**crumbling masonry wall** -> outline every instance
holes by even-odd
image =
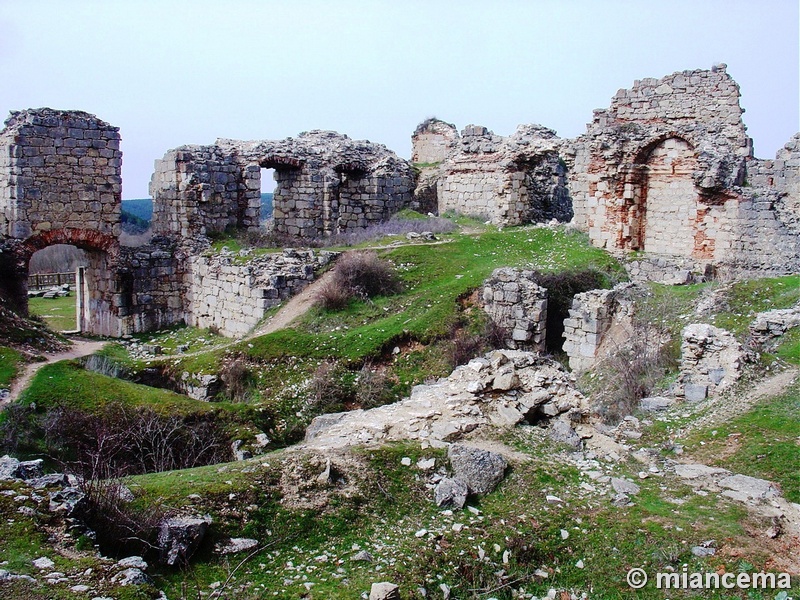
[[[335,257],[334,253],[287,249],[280,253],[252,257],[242,256],[227,252],[214,256],[205,255],[193,256],[188,259],[188,287],[187,306],[188,324],[199,327],[217,327],[223,335],[240,336],[251,330],[263,317],[267,310],[298,293],[314,280],[314,270],[325,265]]]
[[[798,188],[790,182],[793,174],[784,170],[786,161],[756,161],[741,116],[738,84],[727,74],[725,65],[717,65],[711,70],[682,71],[660,79],[646,79],[635,82],[631,90],[619,90],[608,110],[596,110],[585,134],[565,145],[562,152],[569,168],[569,187],[573,201],[575,226],[588,233],[593,244],[612,250],[641,250],[661,256],[691,258],[699,271],[707,264],[724,265],[737,272],[794,272],[800,252],[798,241],[797,208],[784,198]]]
[[[489,279],[484,282],[482,297],[484,310],[492,321],[502,330],[505,336],[504,342],[507,348],[543,352],[546,346],[547,290],[536,283],[533,271],[527,271],[511,268],[499,268],[494,271]]]
[[[411,166],[381,145],[363,141],[354,141],[344,135],[327,131],[311,131],[299,135],[296,139],[252,141],[220,140],[209,146],[186,146],[169,151],[157,164],[150,188],[154,201],[154,232],[188,237],[223,232],[226,228],[255,229],[259,225],[261,168],[275,169],[273,228],[276,232],[299,238],[313,238],[365,228],[385,220],[411,203],[414,178]]]
[[[441,158],[446,150],[446,156],[438,162],[430,164],[421,174],[421,179],[426,188],[432,188],[434,181],[436,186],[435,196],[439,213],[451,211],[489,220],[499,225],[514,225],[552,220],[567,221],[572,217],[571,203],[566,185],[565,164],[559,159],[558,152],[561,142],[552,130],[536,125],[520,126],[515,133],[507,138],[495,135],[485,127],[468,125],[457,138],[438,121],[422,123],[412,138],[414,157]]]
[[[98,335],[119,335],[118,311],[119,297],[113,270],[119,254],[121,191],[121,157],[119,129],[87,113],[78,111],[61,111],[44,108],[12,112],[0,134],[0,291],[20,313],[27,311],[27,277],[30,258],[36,251],[54,244],[71,244],[88,251],[89,265],[85,271],[85,303],[80,325],[83,330]]]

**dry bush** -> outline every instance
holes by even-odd
[[[138,556],[146,557],[157,549],[157,536],[160,523],[168,516],[167,512],[158,505],[150,504],[143,508],[134,508],[126,497],[129,492],[119,480],[100,480],[84,479],[79,484],[79,488],[85,495],[78,508],[77,513],[82,523],[94,533],[95,540],[104,554],[117,557]]]
[[[448,356],[449,363],[452,369],[465,364],[474,358],[492,350],[504,348],[505,333],[503,329],[492,320],[487,318],[481,330],[476,333],[472,333],[464,329],[454,328],[451,332],[451,341]]]
[[[680,309],[672,298],[656,298],[639,299],[635,306],[631,321],[631,330],[628,342],[619,346],[598,365],[597,371],[603,387],[597,393],[598,401],[597,412],[606,423],[615,423],[637,411],[641,398],[648,397],[669,372],[675,370],[678,364],[679,350],[675,343],[671,329],[678,320],[677,315]]]
[[[226,387],[227,396],[234,401],[244,402],[248,400],[252,381],[252,375],[245,359],[241,357],[237,357],[226,364],[221,371],[220,376]]]
[[[358,377],[355,395],[355,401],[364,409],[372,408],[386,404],[392,400],[391,387],[389,379],[386,374],[385,371],[374,367],[370,362],[364,364],[359,372]]]
[[[212,421],[176,415],[162,415],[149,408],[134,408],[111,402],[93,415],[71,407],[59,407],[51,410],[44,416],[43,425],[45,442],[51,455],[70,465],[70,470],[86,479],[111,479],[126,475],[181,469],[227,461],[232,457],[227,437],[218,425]]]
[[[394,294],[401,290],[402,286],[393,266],[389,263],[379,258],[375,252],[369,251],[360,251],[345,254],[338,259],[328,282],[322,287],[317,297],[317,304],[327,309],[332,310],[340,309],[348,303],[351,298],[358,298],[364,300],[377,296]]]
[[[354,401],[355,393],[352,382],[353,376],[344,367],[333,361],[325,361],[316,369],[311,379],[310,388],[311,395],[310,402],[316,412],[333,412],[342,410],[345,404]]]

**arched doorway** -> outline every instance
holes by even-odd
[[[644,251],[656,254],[679,256],[691,256],[694,250],[695,232],[698,209],[697,203],[698,197],[692,176],[697,166],[694,150],[690,144],[684,140],[676,137],[670,137],[657,144],[648,154],[645,163],[647,169],[641,203],[643,216],[641,220],[640,246]]]
[[[75,292],[77,296],[76,329],[90,334],[114,336],[119,335],[119,283],[117,279],[115,266],[119,255],[119,243],[115,237],[92,230],[67,228],[42,232],[22,240],[7,240],[0,271],[0,292],[11,304],[12,308],[23,314],[28,314],[28,290],[29,264],[35,253],[45,248],[59,244],[70,245],[85,251],[85,265],[76,270]]]

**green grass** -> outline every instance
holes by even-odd
[[[796,365],[800,365],[800,328],[795,328],[788,331],[783,337],[775,353],[778,357],[789,363]]]
[[[392,581],[400,585],[402,597],[414,597],[423,586],[431,597],[440,597],[441,582],[452,588],[452,598],[516,598],[518,589],[542,597],[550,588],[589,591],[592,598],[631,598],[624,574],[635,565],[651,572],[688,564],[691,571],[715,570],[726,558],[699,559],[691,555],[690,547],[706,539],[717,539],[719,545],[747,538],[741,524],[746,514],[739,506],[710,496],[698,496],[687,485],[670,490],[667,500],[658,479],[643,480],[633,507],[615,508],[605,496],[583,496],[576,487],[583,479],[577,469],[552,458],[553,447],[530,449],[531,461],[515,464],[495,493],[471,503],[481,514],[463,510],[447,514],[434,506],[416,468],[401,466],[401,458],[435,457],[443,465],[444,451],[422,450],[415,444],[395,444],[376,449],[353,451],[362,459],[364,471],[345,473],[350,479],[363,478],[365,485],[352,497],[337,497],[334,491],[325,507],[314,510],[294,509],[282,502],[280,470],[286,455],[283,451],[251,463],[140,476],[130,480],[139,504],[181,505],[190,493],[201,496],[197,510],[210,512],[216,520],[205,547],[185,572],[155,571],[156,583],[170,597],[180,597],[180,588],[188,582],[194,592],[206,590],[212,582],[223,581],[245,555],[221,558],[208,552],[208,544],[227,535],[254,537],[269,546],[241,565],[230,593],[248,597],[237,585],[246,581],[252,597],[293,598],[307,593],[304,583],[312,583],[310,597],[357,597],[376,581]],[[230,511],[229,494],[236,494],[238,503],[252,506],[243,519]],[[371,564],[350,561],[358,549],[367,550],[376,560]],[[744,558],[761,568],[770,557],[749,554]],[[636,598],[664,598],[651,585]],[[565,504],[549,504],[544,499],[549,492],[563,498]],[[539,568],[548,573],[547,579],[534,574]],[[465,525],[460,531],[453,531],[454,522]],[[710,592],[708,598],[731,597]],[[568,540],[562,539],[561,530],[569,532]]]
[[[60,361],[40,369],[15,405],[20,408],[29,407],[40,419],[51,410],[66,407],[89,413],[102,412],[103,408],[112,405],[131,408],[149,408],[161,416],[176,415],[191,419],[207,418],[216,421],[230,438],[248,440],[256,433],[269,427],[270,415],[245,404],[221,402],[211,403],[193,399],[170,391],[138,384],[88,371],[74,361]],[[44,440],[36,437],[43,434],[37,425],[30,423],[30,438],[24,441],[29,450],[38,451],[44,446]],[[9,412],[0,413],[0,423],[5,423]]]
[[[370,303],[354,302],[345,310],[336,313],[320,310],[311,313],[294,328],[277,332],[252,341],[253,348],[242,348],[252,358],[269,359],[290,356],[321,358],[337,357],[354,362],[376,355],[399,339],[410,338],[426,342],[447,334],[458,317],[459,310],[458,299],[481,284],[498,266],[519,266],[547,271],[591,268],[619,275],[619,267],[613,259],[601,250],[591,248],[583,237],[545,229],[517,229],[487,233],[479,237],[461,236],[451,243],[438,246],[407,246],[381,252],[381,256],[395,264],[403,279],[406,290],[396,296],[374,299]]]
[[[24,356],[19,352],[10,348],[0,346],[0,388],[9,386],[19,373],[21,367],[24,362]]]
[[[740,473],[769,480],[779,484],[786,498],[793,502],[800,502],[800,443],[800,384],[796,383],[786,394],[760,402],[747,413],[715,427],[711,430],[704,430],[691,435],[686,441],[685,449],[699,460]]]
[[[749,325],[757,313],[775,309],[789,308],[800,302],[800,276],[794,275],[785,277],[758,279],[735,283],[725,297],[728,305],[727,309],[715,316],[714,325],[729,330],[742,339],[746,336]]]
[[[51,329],[55,331],[66,331],[75,330],[77,326],[76,305],[76,296],[73,292],[68,296],[49,299],[40,297],[30,298],[28,303],[30,315],[39,315]]]

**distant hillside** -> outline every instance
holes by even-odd
[[[152,217],[152,199],[148,198],[143,199],[138,199],[122,200],[122,210],[130,214],[131,215],[149,223]]]
[[[139,224],[143,221],[149,224],[152,217],[153,206],[151,198],[143,199],[122,200],[122,211],[131,215],[122,219]],[[261,211],[261,221],[271,218],[273,210],[273,193],[261,193],[262,206]]]
[[[267,220],[272,217],[273,207],[273,193],[262,193],[261,196],[261,221]]]

